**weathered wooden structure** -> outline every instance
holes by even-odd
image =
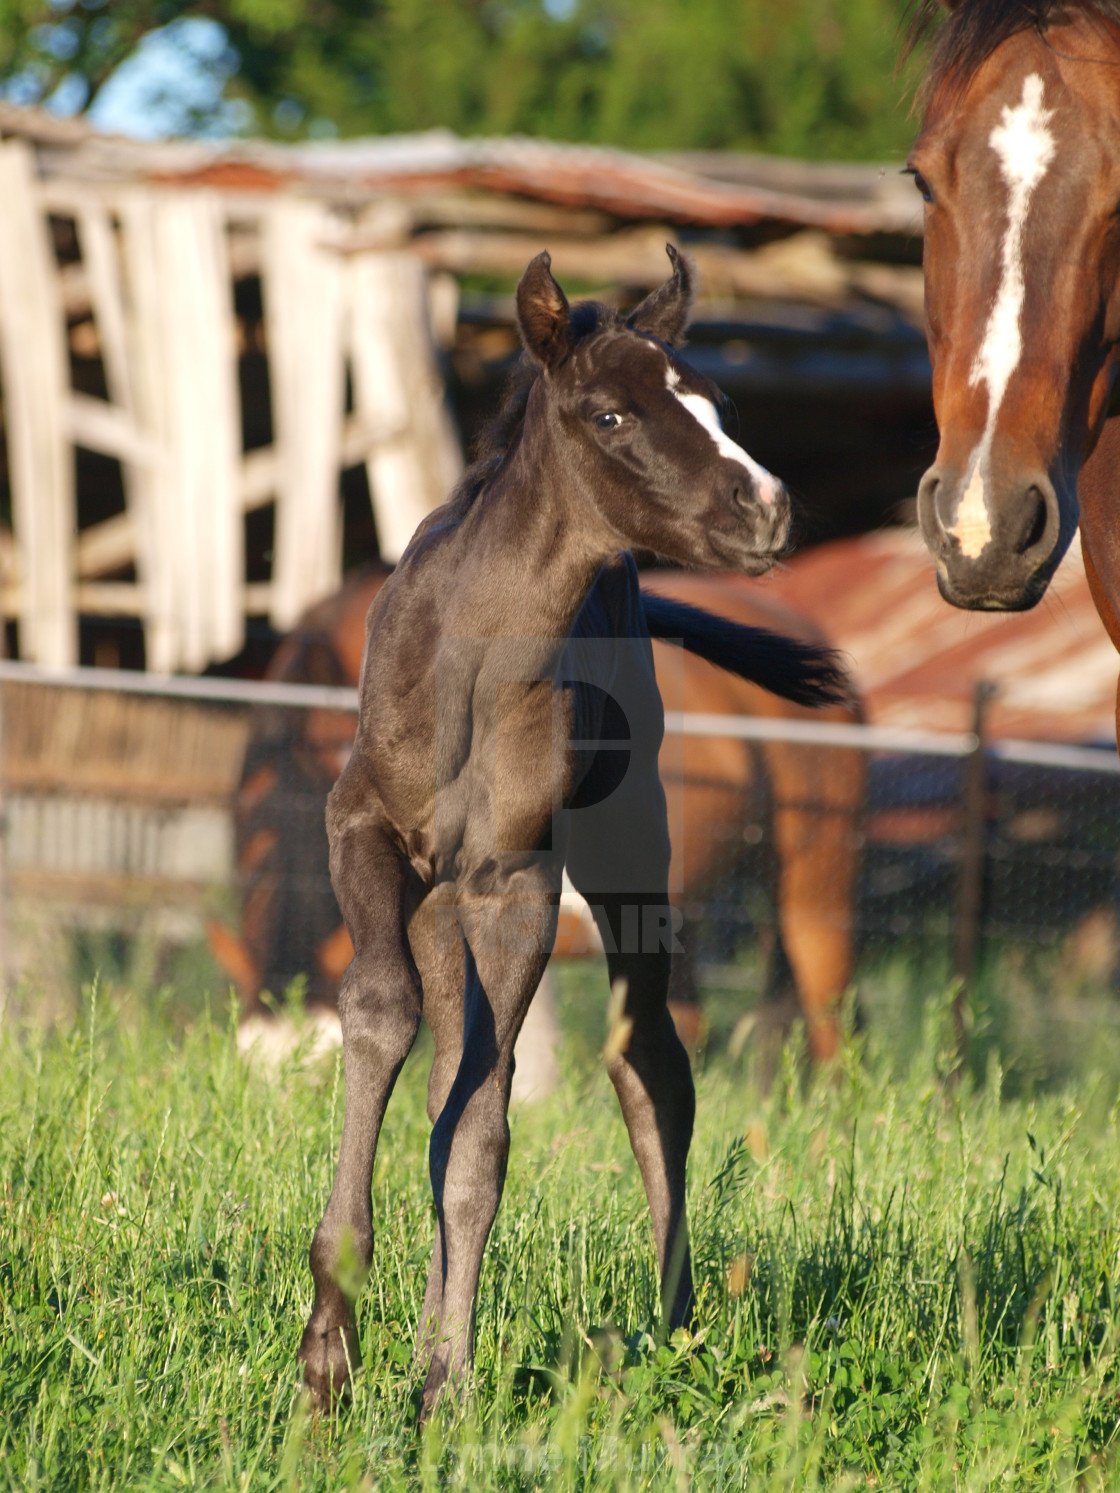
[[[907,245],[917,221],[908,185],[875,168],[827,168],[713,157],[660,160],[535,141],[461,141],[445,134],[286,148],[259,142],[142,144],[98,136],[79,123],[0,105],[0,343],[9,527],[0,531],[0,611],[16,623],[19,656],[57,665],[79,658],[79,618],[140,618],[148,669],[197,670],[239,654],[248,617],[265,617],[280,631],[341,579],[343,545],[339,473],[363,468],[372,508],[362,545],[394,560],[421,515],[444,497],[461,461],[434,348],[457,343],[457,371],[504,365],[515,343],[500,289],[547,242],[560,275],[618,296],[637,292],[660,279],[665,236],[684,238],[700,269],[706,302],[697,355],[727,359],[727,370],[775,384],[769,351],[743,345],[744,307],[778,303],[801,310],[776,316],[783,328],[807,313],[833,316],[862,308],[910,325],[920,316],[920,276]],[[898,366],[879,381],[897,390]],[[464,279],[469,315],[458,318]]]
[[[339,219],[330,204],[279,192],[249,195],[200,186],[97,178],[95,173],[47,174],[25,138],[0,142],[0,350],[11,521],[0,605],[17,622],[20,655],[55,666],[78,660],[78,615],[133,615],[143,620],[147,665],[156,671],[195,670],[240,652],[247,613],[266,614],[279,630],[341,580],[340,469],[365,463],[381,547],[389,558],[399,553],[419,518],[442,499],[457,474],[459,457],[429,336],[426,273],[417,257],[392,246],[342,253]],[[270,441],[244,448],[235,284],[249,252],[263,299],[269,361]],[[123,507],[86,523],[75,478],[75,447],[118,463]],[[246,568],[245,513],[266,505],[273,513],[270,578],[251,587]],[[85,351],[103,388],[92,392],[75,381],[72,353]]]

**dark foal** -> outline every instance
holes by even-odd
[[[721,431],[715,389],[671,353],[686,327],[691,291],[688,265],[670,248],[674,274],[624,322],[602,305],[570,306],[540,254],[517,287],[518,319],[535,374],[512,404],[494,453],[474,466],[448,504],[425,521],[369,611],[357,742],[327,806],[332,879],[355,951],[340,991],[347,1101],[336,1182],[310,1252],[316,1299],[300,1348],[306,1383],[323,1405],[336,1399],[359,1360],[353,1305],[335,1278],[348,1249],[366,1267],[372,1254],[371,1181],[376,1143],[390,1092],[425,1015],[436,1041],[429,1087],[430,1169],[438,1219],[416,1353],[429,1361],[421,1412],[471,1364],[475,1300],[482,1254],[501,1196],[508,1155],[507,1111],[515,1040],[552,949],[563,867],[596,911],[630,1038],[609,1066],[648,1196],[669,1325],[689,1319],[693,1290],[685,1218],[685,1168],[695,1108],[690,1067],[665,1006],[674,926],[668,899],[669,835],[657,768],[663,721],[649,641],[651,628],[802,700],[831,699],[839,686],[828,654],[758,630],[737,627],[662,598],[641,598],[629,547],[642,547],[681,563],[762,573],[786,544],[790,510],[784,489]],[[626,750],[595,750],[608,736]]]

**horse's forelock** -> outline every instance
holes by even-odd
[[[930,36],[935,37],[926,76],[917,102],[923,108],[940,89],[962,90],[990,55],[1007,40],[1023,31],[1034,30],[1042,37],[1049,27],[1078,14],[1120,26],[1120,0],[961,0],[947,16],[942,0],[917,0],[911,8],[908,33],[903,52],[905,59]]]

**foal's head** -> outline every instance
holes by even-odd
[[[618,547],[647,549],[685,565],[735,568],[755,575],[769,568],[787,544],[790,518],[789,500],[783,486],[722,431],[719,411],[724,401],[717,388],[674,355],[688,321],[692,292],[688,262],[669,245],[673,274],[624,320],[603,305],[585,302],[572,308],[550,272],[550,255],[542,252],[530,264],[516,291],[518,314],[524,345],[539,371],[528,397],[527,428],[546,423],[554,455],[578,482]]]
[[[919,514],[924,537],[937,562],[942,594],[958,606],[983,609],[1021,609],[1037,603],[1073,535],[1078,519],[1077,474],[1095,444],[1108,411],[1120,338],[1120,4],[1113,0],[942,0],[952,13],[935,49],[923,127],[908,163],[925,203],[926,305],[940,448],[920,487]]]

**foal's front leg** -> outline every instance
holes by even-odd
[[[460,1378],[472,1362],[476,1295],[483,1252],[503,1192],[509,1148],[508,1108],[515,1042],[550,953],[555,934],[559,873],[535,867],[506,877],[500,890],[468,891],[458,901],[467,945],[463,1049],[458,1071],[432,1132],[430,1168],[437,1213],[437,1242],[425,1302],[421,1346],[431,1345],[432,1354],[423,1391],[421,1415],[427,1417],[445,1383]]]
[[[340,990],[339,1009],[343,1035],[346,1088],[346,1104],[337,1172],[327,1208],[313,1240],[310,1257],[314,1286],[314,1305],[299,1348],[307,1388],[326,1409],[336,1402],[360,1360],[353,1304],[344,1274],[369,1268],[372,1251],[371,1181],[377,1140],[393,1085],[417,1035],[421,1014],[421,983],[404,934],[408,903],[415,894],[412,872],[389,841],[363,819],[356,828],[344,827],[332,835],[331,876],[356,950]]]
[[[422,979],[424,998],[424,1015],[433,1035],[434,1051],[427,1089],[427,1114],[433,1127],[441,1115],[461,1062],[463,1046],[465,973],[465,949],[454,901],[454,884],[446,883],[432,891],[409,925],[410,945]],[[428,1365],[437,1335],[442,1307],[443,1273],[443,1241],[438,1218],[414,1354],[414,1365]]]

